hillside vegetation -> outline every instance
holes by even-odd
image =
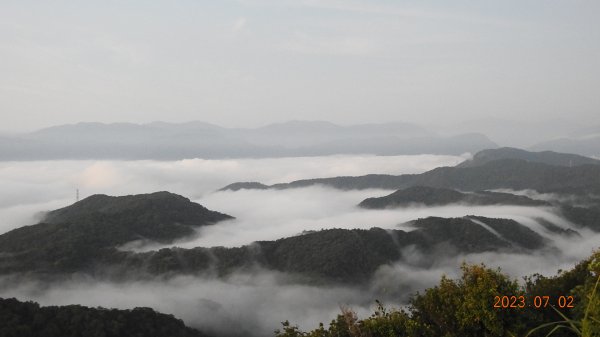
[[[14,230],[0,236],[0,274],[20,273],[60,275],[75,273],[85,273],[112,278],[129,278],[150,277],[154,275],[207,274],[226,275],[234,271],[258,267],[300,275],[312,281],[332,281],[346,283],[366,283],[380,266],[404,260],[403,249],[413,247],[433,256],[444,251],[444,255],[498,251],[522,252],[543,248],[548,244],[540,235],[514,220],[479,217],[446,218],[432,217],[415,220],[409,224],[410,230],[385,230],[378,228],[367,230],[330,229],[269,241],[260,241],[247,246],[228,248],[221,247],[169,248],[141,253],[118,249],[126,242],[148,236],[166,241],[190,230],[193,224],[206,224],[191,221],[211,220],[230,217],[204,209],[201,205],[192,206],[188,199],[166,193],[160,197],[166,201],[164,208],[154,207],[155,194],[123,199],[126,204],[144,204],[141,208],[132,206],[122,207],[111,204],[115,200],[105,196],[91,197],[73,206],[49,213],[47,222]],[[170,213],[176,221],[166,222]],[[486,226],[494,229],[500,235],[490,232]],[[154,236],[146,235],[154,227]],[[108,206],[99,201],[109,200]],[[111,218],[117,213],[120,220]],[[142,212],[147,207],[148,213]]]
[[[369,317],[360,319],[350,308],[343,307],[340,315],[330,323],[328,327],[321,323],[316,329],[304,332],[288,321],[282,323],[283,327],[275,331],[277,337],[391,337],[399,336],[424,337],[471,337],[548,336],[571,337],[575,336],[594,337],[600,336],[600,259],[600,253],[595,253],[592,257],[580,263],[572,269],[549,278],[538,275],[527,277],[525,285],[521,286],[500,271],[487,268],[483,265],[463,265],[461,278],[454,280],[443,276],[438,285],[413,296],[406,309],[386,308],[379,302],[373,314]],[[494,308],[495,296],[523,296],[526,305],[522,308]],[[573,308],[562,307],[557,299],[561,296],[573,298]],[[548,305],[544,305],[544,300],[537,309],[534,300],[536,296],[549,296]]]

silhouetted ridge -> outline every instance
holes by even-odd
[[[121,196],[93,195],[64,208],[49,212],[42,222],[51,223],[57,223],[89,221],[95,218],[105,221],[108,219],[120,221],[124,226],[131,227],[141,230],[151,229],[154,224],[166,225],[173,224],[195,227],[212,224],[219,221],[232,218],[231,216],[210,210],[182,196],[168,192],[164,191],[147,194]],[[130,220],[125,222],[123,218]]]
[[[21,135],[4,136],[0,145],[0,160],[103,159],[122,159],[135,160],[140,159],[173,160],[188,158],[251,158],[309,156],[340,154],[352,154],[361,155],[367,153],[379,155],[418,154],[426,153],[459,155],[466,152],[472,153],[487,148],[495,148],[496,144],[482,134],[464,134],[447,137],[437,135],[413,124],[399,123],[366,124],[346,126],[337,125],[327,122],[292,121],[258,128],[226,128],[199,122],[182,123],[178,124],[159,122],[144,124],[120,123],[107,124],[99,123],[83,123],[56,126]]]
[[[543,142],[533,145],[530,149],[539,150],[550,150],[564,152],[575,153],[586,156],[592,156],[596,157],[600,156],[600,135],[597,133],[580,137],[576,136],[575,138],[562,138]]]
[[[472,159],[460,163],[457,167],[469,167],[480,166],[495,160],[506,159],[518,159],[532,162],[536,162],[550,165],[571,167],[588,164],[600,164],[600,160],[595,159],[575,154],[565,153],[561,153],[550,151],[536,152],[532,152],[520,149],[507,147],[483,150],[476,153]]]
[[[107,206],[88,218],[72,209],[68,211],[77,214],[78,222],[43,223],[14,230],[0,236],[0,274],[20,272],[57,275],[83,272],[99,276],[123,278],[136,278],[155,275],[174,276],[174,275],[216,273],[219,277],[236,271],[258,267],[300,275],[310,280],[326,280],[351,283],[367,281],[379,266],[403,260],[403,248],[414,247],[432,256],[442,252],[446,256],[454,254],[503,250],[518,251],[542,248],[546,244],[538,234],[512,220],[477,217],[447,218],[428,217],[410,223],[414,230],[386,230],[375,228],[368,230],[351,230],[335,229],[319,231],[272,241],[261,241],[250,245],[233,248],[216,247],[210,248],[197,247],[192,249],[169,248],[143,253],[117,250],[118,246],[137,238],[138,234],[126,225],[102,220],[111,219],[105,214],[123,214],[120,207]],[[96,196],[75,206],[85,209],[97,203],[107,205],[103,200],[115,201],[120,198]],[[190,203],[184,198],[162,194],[178,203]],[[167,226],[154,228],[158,233],[179,228]],[[154,195],[143,202],[153,206],[154,198],[162,195]],[[52,212],[56,219],[58,212],[63,217],[67,211]],[[125,198],[135,204],[139,201]],[[490,231],[487,227],[494,228],[497,233]]]
[[[226,190],[236,191],[244,189],[268,189],[268,186],[258,182],[237,182],[239,183],[234,183],[226,186],[218,190],[221,191],[228,191]]]
[[[520,196],[508,193],[502,193],[486,191],[480,191],[469,193],[463,193],[452,189],[423,186],[415,186],[400,190],[386,196],[381,197],[367,198],[359,204],[360,207],[372,209],[379,209],[395,207],[404,207],[416,204],[420,204],[428,206],[438,206],[459,203],[474,205],[508,205],[531,206],[539,206],[550,205],[546,202],[532,199],[524,196]]]
[[[233,218],[228,215],[212,211],[181,196],[167,192],[156,193],[117,197],[102,195],[94,195],[67,207],[48,213],[44,222],[35,225],[22,227],[0,235],[0,255],[7,257],[0,262],[0,270],[53,272],[58,271],[78,271],[94,269],[90,263],[104,251],[113,249],[128,242],[141,239],[146,239],[169,244],[176,239],[195,234],[194,228]]]
[[[347,229],[329,229],[271,241],[260,241],[251,245],[233,248],[220,247],[184,249],[178,248],[162,249],[156,252],[136,253],[120,251],[106,259],[114,266],[121,266],[124,272],[130,272],[168,275],[210,273],[216,273],[221,276],[236,271],[260,267],[299,275],[311,280],[335,281],[345,283],[359,283],[367,281],[380,266],[404,260],[403,250],[410,247],[415,248],[425,253],[429,258],[421,262],[426,265],[434,261],[433,256],[441,255],[448,256],[465,253],[474,253],[490,251],[510,251],[517,252],[543,248],[547,243],[539,234],[513,220],[478,217],[446,218],[429,217],[416,220],[410,224],[415,230],[385,230],[378,228],[345,230]],[[493,228],[502,236],[490,231],[486,226]]]
[[[471,191],[501,189],[510,189],[517,190],[530,189],[542,192],[550,192],[566,190],[575,194],[587,194],[591,190],[600,190],[600,165],[592,165],[588,164],[571,167],[557,166],[516,159],[502,159],[492,161],[479,166],[469,167],[441,167],[419,174],[391,175],[382,175],[374,174],[352,177],[337,177],[299,180],[288,183],[281,183],[268,186],[269,188],[278,189],[292,188],[319,185],[345,190],[374,188],[398,190],[414,186],[425,186]]]
[[[194,329],[185,326],[182,320],[176,318],[172,315],[159,313],[150,308],[137,308],[130,310],[124,310],[86,307],[81,305],[51,306],[42,307],[38,304],[33,302],[21,302],[13,298],[5,299],[0,298],[0,336],[38,337],[91,336],[117,337],[132,336],[161,337],[167,336],[176,337],[199,337],[207,336]]]

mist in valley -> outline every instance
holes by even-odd
[[[500,252],[457,254],[445,250],[424,254],[414,247],[403,247],[403,262],[381,266],[365,285],[309,284],[297,276],[258,268],[236,272],[223,278],[211,275],[162,277],[132,281],[114,281],[76,274],[59,282],[45,282],[33,279],[26,281],[7,276],[0,279],[0,296],[36,301],[43,305],[77,304],[122,308],[148,306],[182,319],[190,326],[224,335],[269,335],[287,319],[307,329],[334,318],[340,311],[340,306],[350,307],[363,317],[372,311],[376,299],[394,308],[406,305],[411,295],[437,283],[442,275],[458,276],[462,262],[479,263],[500,268],[514,278],[537,273],[552,275],[560,268],[567,269],[590,254],[600,240],[600,234],[577,228],[582,237],[559,236],[545,229],[538,221],[543,219],[563,228],[575,228],[551,207],[485,206],[454,205],[427,207],[415,205],[402,208],[374,210],[358,208],[358,203],[366,198],[390,194],[389,190],[372,189],[343,191],[321,186],[279,190],[217,191],[221,187],[234,181],[256,181],[274,183],[319,176],[357,175],[376,172],[392,174],[418,173],[444,165],[452,166],[469,157],[420,155],[383,157],[371,156],[347,156],[245,160],[188,160],[169,162],[141,161],[95,161],[5,162],[0,164],[0,180],[6,182],[4,198],[0,200],[1,230],[5,232],[17,227],[36,223],[43,218],[43,211],[69,205],[74,201],[76,187],[84,197],[94,193],[120,195],[165,190],[179,193],[208,208],[232,215],[236,218],[200,228],[194,236],[167,246],[143,240],[121,246],[122,250],[146,251],[175,246],[185,248],[223,246],[238,247],[262,240],[273,240],[331,228],[373,228],[413,230],[409,221],[429,216],[460,217],[470,215],[514,219],[535,231],[551,242],[546,249],[529,253]],[[535,195],[530,190],[522,194]]]
[[[132,1],[46,2],[0,1],[0,303],[20,309],[22,304],[4,299],[32,300],[44,306],[76,304],[125,309],[146,306],[181,320],[210,337],[269,336],[287,320],[306,331],[328,323],[347,307],[363,318],[371,315],[378,299],[387,307],[406,308],[414,294],[438,284],[442,276],[459,279],[464,262],[498,268],[524,285],[523,277],[537,273],[549,276],[570,269],[600,248],[600,159],[600,130],[600,73],[600,1],[496,2],[417,2],[349,0],[243,0],[165,2]],[[55,328],[0,317],[0,336],[5,322],[8,330]],[[580,272],[577,285],[552,284],[565,292],[586,286],[591,276]],[[147,313],[138,326],[153,329],[156,318]],[[61,332],[81,329],[67,317]],[[112,328],[124,315],[100,318]],[[95,317],[85,316],[92,328],[100,330]],[[533,328],[539,312],[521,328]],[[499,322],[503,335],[512,326]]]

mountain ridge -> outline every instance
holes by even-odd
[[[167,242],[190,235],[189,227],[207,225],[217,220],[228,220],[230,216],[208,210],[184,197],[167,192],[158,192],[149,194],[115,197],[96,195],[64,208],[49,212],[44,222],[35,225],[22,227],[0,235],[0,274],[20,273],[46,275],[62,275],[76,273],[102,275],[108,271],[107,277],[133,277],[143,275],[172,275],[205,273],[213,271],[220,275],[225,275],[233,271],[260,266],[264,268],[299,275],[314,280],[320,279],[338,282],[366,282],[379,266],[395,262],[401,258],[403,248],[414,246],[425,251],[434,252],[441,246],[459,253],[483,252],[489,250],[510,250],[517,251],[539,249],[547,245],[540,235],[511,220],[481,218],[422,218],[409,223],[410,230],[384,230],[379,228],[346,230],[334,229],[308,233],[271,241],[260,241],[241,247],[198,247],[190,249],[167,248],[156,251],[141,253],[120,250],[120,246],[143,237],[158,241]],[[502,239],[476,221],[490,222],[520,232],[525,241]]]
[[[380,209],[396,207],[407,207],[412,205],[437,206],[441,206],[451,204],[484,205],[506,205],[529,206],[551,206],[549,202],[539,200],[535,200],[525,196],[520,196],[508,193],[504,193],[485,191],[477,191],[470,193],[465,193],[446,188],[438,188],[426,186],[413,186],[405,189],[401,189],[385,196],[368,198],[359,203],[359,207],[371,209]]]
[[[571,167],[550,165],[542,163],[509,158],[490,161],[481,165],[464,167],[440,167],[418,174],[404,174],[400,175],[380,174],[372,174],[360,176],[345,176],[326,178],[318,178],[298,180],[287,183],[278,183],[271,185],[265,185],[256,182],[253,184],[260,184],[261,188],[280,189],[304,187],[315,185],[322,185],[343,190],[377,188],[381,189],[396,190],[416,186],[424,186],[454,189],[465,191],[502,189],[510,189],[517,190],[530,189],[542,192],[548,192],[568,190],[575,194],[578,189],[587,193],[591,190],[600,190],[600,165],[586,164]],[[226,190],[240,186],[235,183],[225,186],[220,190]]]
[[[251,158],[330,155],[335,154],[358,154],[396,155],[422,153],[456,155],[498,146],[482,134],[462,134],[451,136],[441,136],[413,124],[403,123],[362,124],[343,126],[321,121],[294,121],[272,124],[256,128],[228,128],[197,121],[185,123],[154,122],[145,124],[123,123],[108,124],[92,122],[54,126],[19,135],[5,135],[0,143],[0,161],[15,160],[90,159],[120,159],[135,160],[140,159],[173,160],[191,158],[219,159],[228,158]]]

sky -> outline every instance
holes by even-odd
[[[290,120],[326,120],[342,124],[396,121],[442,124],[489,118],[498,118],[528,122],[544,119],[579,120],[584,124],[598,120],[600,76],[600,2],[593,0],[420,1],[304,0],[140,1],[0,1],[0,130],[24,131],[52,125],[85,121],[144,123],[157,120],[175,122],[198,120],[230,127],[253,127]]]

